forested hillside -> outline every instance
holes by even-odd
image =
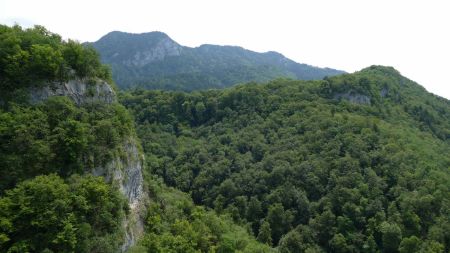
[[[358,72],[309,81],[278,79],[264,83],[248,83],[225,89],[189,92],[145,90],[121,91],[117,101],[109,68],[101,64],[99,55],[91,46],[66,40],[40,26],[28,29],[0,25],[0,252],[204,252],[356,252],[445,253],[450,251],[450,101],[432,94],[391,67],[372,66]],[[205,51],[204,56],[184,55],[209,67],[208,75],[198,79],[175,75],[162,82],[142,87],[190,90],[226,86],[245,80],[267,81],[280,73],[278,67],[246,68],[256,62],[282,61],[294,69],[300,67],[275,53],[259,54],[232,47],[203,46],[194,50]],[[155,73],[182,66],[168,58],[191,51],[172,42],[162,33],[150,34],[158,50],[139,55],[131,65],[162,58],[167,64],[159,69],[150,63]],[[108,50],[139,52],[140,47],[119,43],[122,33],[113,33],[117,38]],[[223,71],[222,67],[235,64],[246,77]],[[207,80],[218,73],[229,73],[213,82]],[[148,33],[138,42],[148,46]],[[288,77],[299,78],[294,75],[283,71]]]
[[[189,197],[179,191],[167,187],[147,174],[145,186],[140,185],[142,179],[139,154],[133,121],[127,110],[115,100],[113,89],[105,81],[111,82],[109,69],[102,65],[95,50],[73,41],[63,41],[60,36],[38,26],[27,30],[17,26],[11,27],[0,25],[0,252],[125,252],[140,239],[140,246],[132,248],[133,252],[233,252],[270,252],[270,248],[258,242],[244,229],[234,224],[231,219],[217,215],[193,204]],[[149,203],[145,203],[137,194],[151,194]],[[42,100],[31,100],[35,91],[39,91],[46,96],[33,96]],[[101,94],[99,87],[107,88],[108,94]],[[140,229],[144,230],[142,234],[132,233]],[[145,223],[145,228],[135,227]],[[105,99],[99,95],[112,96]],[[139,208],[147,204],[149,208]]]
[[[330,76],[343,73],[342,71],[326,68],[320,68],[297,63],[276,52],[258,53],[238,47],[231,46],[204,45],[194,48],[179,45],[165,34],[160,32],[154,32],[139,34],[135,34],[120,32],[110,32],[99,40],[89,44],[98,50],[101,56],[102,62],[111,66],[113,71],[113,78],[120,88],[139,87],[149,89],[182,90],[187,91],[227,87],[239,83],[254,81],[267,81],[281,77],[287,77],[304,80],[321,79],[325,76]]]
[[[260,242],[276,247],[279,252],[447,252],[450,248],[450,101],[426,92],[422,87],[402,76],[390,67],[373,66],[353,74],[347,74],[318,81],[299,81],[280,79],[264,84],[251,83],[227,89],[192,93],[138,90],[121,94],[121,102],[133,113],[146,156],[147,169],[167,184],[188,193],[196,203],[214,209],[216,213],[228,216],[252,232]]]
[[[51,83],[55,85],[71,78],[102,79],[109,79],[107,68],[102,66],[95,51],[84,47],[73,41],[62,41],[60,36],[54,34],[39,26],[25,30],[18,26],[12,27],[0,26],[0,99],[1,103],[0,116],[0,252],[92,252],[102,248],[106,253],[118,249],[123,240],[122,221],[126,214],[128,206],[116,186],[107,184],[103,179],[90,176],[81,176],[91,168],[104,165],[109,159],[120,151],[119,142],[134,133],[132,121],[127,112],[120,104],[90,104],[79,108],[68,97],[54,97],[35,105],[26,102],[30,87],[42,87]]]

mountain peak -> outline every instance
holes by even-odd
[[[102,61],[108,63],[118,61],[122,64],[128,67],[141,67],[153,62],[162,60],[169,56],[177,56],[181,54],[182,46],[181,46],[170,38],[167,34],[158,31],[136,34],[117,31],[114,31],[109,33],[93,44],[96,49],[100,51],[101,55]]]
[[[153,89],[196,90],[200,89],[221,88],[251,81],[264,82],[281,77],[285,77],[304,80],[321,79],[325,76],[341,75],[343,71],[315,67],[295,62],[276,52],[259,53],[237,46],[223,46],[206,44],[193,48],[180,45],[164,33],[160,32],[154,32],[135,34],[115,31],[108,34],[92,44],[99,52],[103,62],[112,66],[114,80],[121,88],[132,87],[138,85]]]
[[[391,66],[376,65],[372,65],[359,71],[360,72],[374,73],[375,72],[380,74],[381,73],[386,74],[384,75],[397,76],[397,77],[401,76],[403,77],[400,72],[393,67]]]
[[[131,33],[119,31],[112,31],[101,37],[98,42],[103,41],[101,40],[120,39],[128,39],[142,37],[140,38],[153,39],[171,39],[167,34],[159,31],[155,31],[142,33]]]

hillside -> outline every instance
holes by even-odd
[[[226,88],[190,92],[155,90],[118,91],[113,84],[110,68],[102,64],[96,49],[71,40],[66,40],[40,26],[28,29],[0,25],[0,252],[184,252],[246,252],[250,253],[291,252],[327,252],[444,253],[450,250],[450,101],[432,94],[391,67],[372,66],[355,73],[326,77],[320,80],[266,79],[274,77],[272,70],[242,71],[263,78],[264,83],[251,82]],[[124,33],[109,34],[118,38],[111,50],[113,58],[121,58],[115,48],[138,55],[132,59],[125,55],[121,61],[132,66],[141,64],[143,68],[159,62],[166,62],[160,73],[187,67],[176,61],[197,50],[216,56],[202,58],[213,71],[239,59],[249,65],[281,58],[277,53],[258,54],[235,47],[204,46],[194,49],[180,46],[161,33],[142,34],[133,47],[120,41]],[[179,80],[167,78],[168,82],[181,84],[176,89],[188,87]],[[140,54],[142,46],[148,46],[150,52]],[[211,87],[207,81],[194,89]],[[188,57],[200,59],[197,54]]]
[[[138,34],[133,34],[121,32],[111,32],[95,42],[89,44],[96,48],[100,54],[102,62],[112,67],[114,81],[122,88],[141,87],[149,89],[181,90],[187,91],[216,88],[224,88],[239,83],[252,81],[263,82],[282,77],[305,80],[321,79],[326,76],[331,76],[343,73],[342,71],[326,68],[319,68],[295,62],[276,52],[258,53],[238,47],[230,46],[203,45],[199,47],[193,48],[180,45],[165,34],[160,32],[154,32]]]
[[[144,159],[130,114],[117,100],[116,93],[111,85],[110,73],[107,67],[101,64],[96,51],[73,41],[65,41],[59,36],[40,26],[28,29],[0,25],[0,252],[95,252],[100,253],[133,252],[271,252],[271,248],[259,242],[242,227],[237,225],[229,218],[195,205],[187,195],[166,186],[151,176],[145,168]]]
[[[133,113],[146,156],[147,169],[167,184],[190,194],[195,203],[214,209],[216,213],[229,216],[237,223],[249,228],[260,242],[276,247],[279,252],[446,252],[450,249],[450,115],[450,102],[427,92],[418,84],[402,76],[392,67],[372,66],[356,73],[327,78],[320,81],[299,81],[280,79],[264,84],[251,83],[226,89],[190,93],[159,91],[136,91],[123,93],[119,99]]]

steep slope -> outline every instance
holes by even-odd
[[[238,47],[227,46],[205,45],[196,48],[192,48],[179,45],[165,34],[160,32],[154,32],[139,34],[134,34],[119,32],[111,32],[96,42],[90,44],[99,51],[103,63],[111,65],[113,70],[113,77],[115,81],[121,88],[140,87],[152,89],[182,90],[187,91],[212,88],[223,88],[239,83],[254,81],[268,81],[278,77],[286,77],[305,80],[320,79],[326,76],[331,76],[343,73],[342,71],[326,68],[319,68],[295,62],[276,52],[257,53]]]
[[[110,83],[109,71],[101,64],[95,51],[72,41],[63,41],[60,36],[39,27],[23,30],[20,26],[10,27],[0,25],[0,139],[0,252],[7,252],[163,252],[272,252],[271,248],[258,242],[242,227],[235,224],[227,217],[220,216],[201,207],[195,206],[189,196],[166,186],[148,174],[144,183],[144,159],[130,114],[122,105],[118,104],[115,92]]]
[[[39,26],[25,30],[18,26],[12,27],[0,26],[0,45],[2,49],[0,87],[0,175],[0,203],[1,209],[0,252],[96,252],[117,252],[121,247],[124,252],[142,235],[146,200],[142,172],[143,156],[140,151],[130,115],[117,101],[115,92],[107,81],[109,72],[102,66],[96,52],[72,41],[62,41],[59,35],[54,34]],[[94,177],[90,174],[103,177]]]
[[[190,194],[195,202],[214,209],[217,213],[229,215],[235,222],[249,226],[261,242],[275,245],[282,252],[448,252],[450,245],[450,187],[450,102],[427,92],[420,86],[389,67],[373,66],[359,72],[313,81],[276,80],[263,85],[257,84],[240,85],[229,89],[190,93],[155,91],[137,91],[122,94],[121,101],[135,116],[150,172],[159,176],[167,184]]]

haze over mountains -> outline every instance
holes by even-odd
[[[187,91],[203,89],[228,87],[235,84],[253,81],[264,82],[277,78],[284,77],[302,80],[310,80],[321,79],[326,76],[332,76],[344,73],[343,71],[327,68],[320,68],[295,62],[276,52],[257,53],[240,47],[234,46],[203,45],[193,48],[180,45],[163,32],[154,32],[135,34],[115,31],[109,33],[94,43],[90,43],[100,53],[102,62],[111,65],[113,72],[113,78],[120,88],[128,88],[137,86],[149,89],[182,90]]]

